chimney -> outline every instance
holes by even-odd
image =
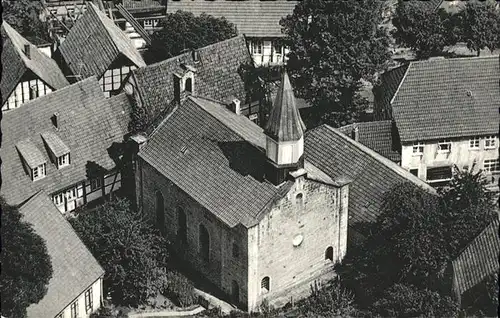
[[[56,129],[60,128],[58,126],[58,121],[59,113],[57,112],[55,112],[51,118],[52,123]]]
[[[356,141],[359,141],[359,129],[357,125],[356,124],[353,128],[353,129],[351,133],[351,138]]]
[[[238,115],[242,114],[241,113],[241,109],[240,104],[241,104],[240,100],[235,98],[231,102],[231,108],[234,113]]]
[[[24,47],[24,52],[27,58],[30,59],[31,57],[30,50],[30,46],[29,44],[25,44]]]

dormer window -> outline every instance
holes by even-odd
[[[68,146],[63,142],[55,132],[49,131],[50,132],[45,132],[41,134],[42,139],[43,139],[50,156],[58,169],[60,169],[70,164],[70,150]]]
[[[32,181],[35,181],[44,178],[46,175],[46,160],[42,153],[33,142],[30,138],[17,143],[16,147],[19,152],[22,162],[26,172],[30,177]]]
[[[39,166],[32,169],[32,180],[35,181],[44,178],[46,175],[46,164],[44,163],[40,165]]]
[[[58,157],[57,159],[57,163],[58,169],[63,168],[61,167],[68,166],[70,163],[70,154],[68,153]]]
[[[191,93],[192,93],[192,80],[191,78],[187,78],[185,81],[185,91]]]

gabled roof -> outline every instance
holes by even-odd
[[[356,127],[358,131],[358,142],[371,149],[394,162],[399,162],[401,159],[401,154],[393,148],[394,144],[393,125],[391,120],[383,120],[385,121],[362,122],[344,126],[338,129],[347,136],[351,137]]]
[[[40,302],[30,305],[27,309],[27,317],[54,317],[67,307],[75,299],[103,275],[104,271],[78,236],[68,222],[42,190],[36,194],[20,207],[19,210],[25,221],[32,224],[34,231],[44,239],[52,263],[53,273],[47,287],[47,293]]]
[[[481,232],[464,250],[452,263],[454,275],[454,284],[457,290],[460,295],[481,282],[489,275],[499,270],[500,237],[499,236],[499,220],[497,215],[492,223]]]
[[[281,80],[281,84],[276,96],[268,121],[264,130],[265,134],[278,141],[298,141],[303,135],[306,127],[301,118],[297,107],[292,87],[288,76],[286,72],[284,72]]]
[[[41,136],[44,141],[51,151],[56,157],[59,157],[66,154],[70,152],[70,148],[64,143],[54,131],[47,131],[41,133]]]
[[[15,145],[22,158],[27,164],[31,169],[35,168],[42,164],[47,162],[46,158],[43,155],[33,142],[33,141],[28,138],[20,141]]]
[[[123,56],[132,62],[136,67],[142,67],[146,65],[141,55],[137,50],[131,40],[120,28],[92,3],[88,2],[86,11],[70,30],[66,38],[60,45],[59,50],[67,66],[74,75],[81,75],[83,79],[92,76],[97,76],[99,79],[111,65],[119,58]]]
[[[388,74],[383,77],[383,81],[389,80],[383,87],[388,87],[387,97],[378,101],[387,107],[392,107],[392,115],[396,123],[402,143],[403,142],[493,134],[497,134],[498,130],[500,99],[499,81],[500,77],[500,61],[498,56],[487,57],[442,59],[411,62],[402,78],[400,73],[402,69],[396,69],[389,72],[399,72],[393,76]],[[394,92],[395,83],[388,83],[400,79],[399,85]]]
[[[388,159],[346,136],[339,130],[323,125],[305,133],[304,147],[305,159],[315,165],[335,180],[344,179],[353,180],[349,187],[349,224],[352,225],[359,222],[375,222],[379,214],[384,194],[393,186],[402,182],[411,182],[433,193],[436,191],[423,181]]]
[[[28,197],[43,189],[49,194],[87,179],[86,174],[86,163],[92,160],[106,169],[112,169],[115,165],[107,150],[113,142],[123,142],[123,136],[127,133],[126,126],[128,122],[125,117],[130,117],[128,101],[122,94],[106,99],[96,78],[92,77],[31,101],[27,103],[26,107],[21,107],[8,112],[3,115],[2,126],[3,138],[0,153],[2,164],[1,168],[3,183],[0,193],[8,203],[14,205],[19,204]],[[25,172],[16,145],[26,138],[30,139],[46,160],[46,177],[33,182]],[[51,162],[41,134],[48,132],[54,133],[71,151],[71,164],[63,169],[58,170]],[[58,129],[53,126],[51,119],[54,113],[58,113],[57,121]],[[120,101],[120,105],[115,104],[116,99]]]
[[[238,36],[233,38],[204,47],[197,50],[199,62],[195,63],[191,52],[186,53],[136,70],[132,72],[136,82],[138,91],[145,106],[151,113],[157,114],[167,106],[174,98],[174,74],[182,64],[194,66],[196,70],[194,81],[195,95],[207,97],[223,102],[228,96],[234,96],[244,103],[247,98],[244,82],[238,71],[242,65],[254,65],[243,36]]]
[[[203,13],[219,18],[224,17],[230,22],[236,25],[239,34],[243,34],[248,37],[283,37],[279,23],[282,18],[292,14],[295,7],[300,1],[279,0],[275,1],[245,0],[247,1],[231,1],[217,0],[213,1],[197,0],[187,0],[173,1],[169,0],[167,6],[167,13],[174,13],[180,10],[190,12],[197,16]]]
[[[1,57],[2,67],[2,78],[0,86],[0,90],[2,97],[2,104],[6,101],[18,84],[23,76],[28,70],[32,72],[41,80],[53,89],[57,90],[70,84],[68,82],[54,60],[53,60],[40,51],[37,47],[24,38],[7,23],[4,20],[1,27],[3,46]],[[27,57],[24,51],[25,45],[29,45],[30,49],[30,58]]]

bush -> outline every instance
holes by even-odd
[[[168,298],[172,301],[177,305],[181,307],[187,307],[197,303],[197,296],[194,291],[194,288],[192,284],[186,277],[179,273],[171,271],[167,273],[167,281],[164,287],[162,294]]]

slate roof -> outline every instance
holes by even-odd
[[[79,74],[84,78],[96,75],[99,79],[111,65],[119,58],[123,56],[130,60],[136,67],[142,67],[146,65],[141,55],[137,50],[131,40],[120,28],[92,3],[88,2],[86,11],[70,30],[66,38],[60,45],[59,50],[68,68],[74,75]]]
[[[59,157],[70,152],[70,148],[63,142],[55,132],[52,131],[42,132],[41,135],[42,139],[44,140],[46,144],[52,152],[56,157]]]
[[[371,149],[394,162],[398,162],[401,160],[401,156],[399,152],[393,149],[394,141],[392,131],[392,120],[384,120],[386,121],[363,122],[347,125],[338,129],[347,136],[352,137],[353,130],[357,127],[358,129],[358,142]]]
[[[420,179],[402,168],[395,163],[363,145],[346,136],[340,131],[326,125],[322,125],[305,133],[304,147],[305,159],[319,168],[335,180],[343,179],[352,180],[349,187],[349,224],[353,225],[359,222],[375,222],[379,214],[384,194],[394,185],[403,182],[409,182],[435,193],[435,190]]]
[[[122,95],[115,96],[108,99],[103,94],[98,82],[94,76],[90,78],[36,99],[27,103],[26,107],[21,107],[5,113],[2,122],[3,139],[0,154],[3,163],[1,167],[3,185],[0,192],[9,204],[16,205],[40,190],[44,190],[49,194],[75,184],[86,179],[86,165],[88,161],[94,161],[106,169],[112,169],[115,165],[109,156],[107,150],[113,142],[123,142],[123,137],[127,132],[126,128],[130,105],[123,104],[128,100]],[[36,181],[31,181],[30,177],[25,173],[16,145],[28,137],[47,160],[46,177]],[[60,138],[70,150],[71,164],[61,169],[52,164],[42,138],[41,133],[51,132]],[[59,130],[54,129],[51,118],[57,112]],[[120,105],[115,102],[121,101]]]
[[[500,239],[499,234],[499,220],[497,216],[489,226],[480,233],[464,250],[452,263],[454,275],[454,284],[457,290],[460,295],[481,282],[489,275],[494,272],[499,270]]]
[[[52,263],[53,273],[48,285],[47,293],[40,302],[30,305],[27,309],[27,316],[32,318],[49,317],[54,317],[103,275],[104,271],[81,240],[68,222],[42,190],[36,194],[18,209],[23,216],[23,220],[33,225],[34,231],[44,239]]]
[[[288,76],[286,72],[283,72],[280,87],[278,91],[267,123],[264,132],[272,138],[278,141],[296,141],[303,137],[306,127],[301,118],[296,103],[293,90]]]
[[[487,57],[440,59],[412,62],[408,67],[404,76],[397,75],[393,76],[387,75],[382,78],[392,83],[383,84],[384,87],[392,87],[388,91],[386,98],[381,103],[386,107],[392,107],[392,115],[396,123],[402,143],[420,140],[430,140],[446,138],[457,138],[467,136],[498,134],[500,98],[499,80],[500,76],[500,61],[498,56]],[[392,90],[398,85],[399,86],[392,95]],[[401,72],[397,69],[390,72]],[[392,96],[392,102],[388,97]]]
[[[279,23],[282,18],[292,14],[295,7],[300,1],[290,1],[286,0],[268,1],[253,0],[239,1],[231,1],[217,0],[213,1],[197,0],[187,0],[173,1],[169,0],[167,4],[167,13],[174,13],[180,10],[190,12],[197,16],[203,13],[216,17],[224,17],[230,22],[236,25],[239,34],[243,34],[248,37],[283,37]]]
[[[37,47],[24,38],[7,23],[4,20],[1,27],[3,46],[1,55],[2,73],[2,78],[0,86],[0,90],[2,97],[2,104],[7,100],[18,84],[23,76],[27,71],[31,71],[41,80],[53,89],[57,90],[70,84],[68,82],[54,60],[53,60],[40,51]],[[30,58],[28,59],[24,52],[24,45],[30,45]]]
[[[243,64],[253,64],[244,36],[238,36],[233,38],[198,49],[199,62],[195,63],[190,52],[132,71],[136,82],[138,91],[146,108],[154,114],[158,114],[174,97],[174,86],[173,75],[178,69],[182,63],[196,67],[194,89],[196,95],[211,98],[223,102],[229,95],[238,98],[242,104],[247,100],[247,95],[244,82],[238,71]]]
[[[16,148],[29,167],[33,169],[34,168],[39,166],[47,161],[41,152],[33,142],[30,138],[20,141],[16,144]]]

